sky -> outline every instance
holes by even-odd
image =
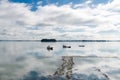
[[[38,40],[44,38],[66,39],[99,39],[120,40],[120,1],[118,0],[0,0],[0,40],[15,40],[19,39],[28,40]]]

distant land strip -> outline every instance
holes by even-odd
[[[120,40],[53,40],[55,41],[49,40],[45,41],[39,40],[0,40],[0,42],[120,42]]]
[[[120,42],[120,40],[57,40],[57,42]]]

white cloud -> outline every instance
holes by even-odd
[[[76,5],[72,4],[68,4],[60,6],[53,5],[39,6],[38,5],[38,9],[35,11],[34,12],[30,10],[31,6],[28,5],[23,3],[14,3],[3,0],[5,1],[0,1],[0,39],[39,39],[44,38],[71,39],[116,39],[120,39],[120,31],[119,33],[120,25],[120,20],[119,22],[120,16],[120,4],[119,0],[113,0],[113,1],[106,4],[101,4],[97,6],[97,5],[93,8],[90,7],[90,3],[92,6],[92,4],[91,0],[89,0],[86,2],[82,4],[78,4]],[[111,34],[107,33],[100,34],[100,32],[104,31],[108,31],[110,30],[114,30],[118,33],[117,34],[115,33]],[[38,3],[41,4],[41,2]],[[85,6],[83,5],[86,4]]]

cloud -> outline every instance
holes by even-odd
[[[120,31],[119,33],[120,25],[120,20],[119,22],[120,14],[119,16],[120,12],[119,0],[114,0],[105,4],[100,4],[96,5],[95,6],[91,0],[89,0],[83,3],[77,4],[65,4],[60,6],[54,5],[56,4],[51,4],[43,6],[39,5],[38,6],[36,11],[31,11],[31,5],[28,5],[24,3],[18,3],[10,2],[6,0],[2,0],[1,2],[0,0],[0,12],[1,10],[0,17],[0,39],[35,39],[48,38],[67,39],[92,39],[120,39]],[[113,35],[109,34],[109,30],[114,30]],[[100,33],[102,32],[105,34],[104,35]],[[94,7],[90,7],[93,6],[94,5]],[[105,33],[103,32],[106,31]]]

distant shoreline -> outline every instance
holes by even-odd
[[[120,40],[57,40],[54,42],[120,42]],[[41,42],[41,40],[0,40],[0,42]],[[48,40],[47,42],[49,42]],[[44,42],[43,41],[43,43],[44,43]]]

